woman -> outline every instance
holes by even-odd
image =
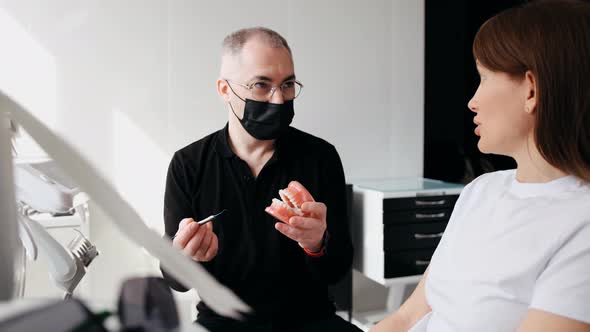
[[[443,238],[432,259],[432,263],[414,292],[399,310],[379,323],[370,331],[516,331],[529,332],[558,331],[563,332],[590,331],[590,4],[576,1],[539,1],[508,10],[490,19],[480,28],[472,47],[481,82],[468,107],[474,112],[475,134],[480,137],[478,147],[483,152],[510,156],[517,161],[517,169],[486,174],[473,181],[462,192]]]

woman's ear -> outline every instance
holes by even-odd
[[[525,105],[525,112],[529,114],[534,114],[536,110],[537,102],[537,92],[536,79],[531,71],[526,71],[524,81],[526,94]]]

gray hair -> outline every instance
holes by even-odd
[[[286,40],[277,32],[268,28],[262,27],[252,27],[238,30],[225,37],[222,44],[223,54],[236,55],[240,53],[245,43],[253,37],[260,37],[272,47],[275,48],[286,48],[291,54],[291,50]]]

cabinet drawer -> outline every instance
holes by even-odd
[[[386,225],[392,224],[415,223],[440,222],[447,222],[451,215],[453,209],[430,209],[428,210],[411,210],[405,211],[385,212],[383,215],[383,223]]]
[[[411,249],[419,249],[436,248],[441,238],[446,227],[447,223],[443,222],[439,222],[435,223],[413,224],[387,225],[384,226],[384,251],[401,251]]]
[[[391,211],[413,209],[426,209],[433,208],[437,209],[444,208],[453,207],[459,195],[444,195],[440,196],[426,196],[402,198],[392,198],[384,199],[383,203],[383,207],[384,211]]]
[[[393,252],[385,251],[384,270],[384,278],[391,278],[423,274],[427,267],[434,252],[434,249],[430,249],[426,250],[419,250],[404,252]]]

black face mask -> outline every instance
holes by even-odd
[[[267,102],[263,102],[246,99],[245,102],[244,115],[242,119],[237,116],[230,103],[232,111],[243,127],[250,135],[259,140],[269,140],[278,138],[287,130],[292,121],[294,114],[293,100],[286,101],[282,104],[276,104]]]

